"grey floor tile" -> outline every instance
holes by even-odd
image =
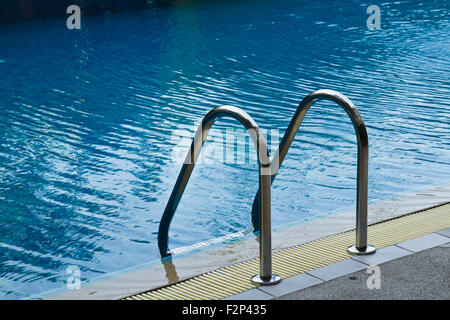
[[[450,228],[446,228],[448,229],[444,229],[440,231],[437,232],[435,232],[439,234],[447,237],[450,238]]]
[[[271,286],[260,286],[259,289],[268,293],[276,297],[277,297],[308,287],[321,283],[322,281],[310,275],[304,273],[299,275],[282,280],[279,284]]]
[[[423,250],[428,249],[445,244],[449,242],[449,238],[445,236],[435,233],[430,234],[426,235],[403,242],[397,244],[397,246],[401,247],[414,252],[418,252]]]
[[[374,300],[400,300],[404,301],[431,300],[450,300],[449,281],[449,268],[450,250],[447,248],[436,247],[434,248],[411,254],[401,258],[379,265],[381,285],[379,289],[369,289],[368,283],[374,283],[368,279],[375,274],[369,274],[364,270],[340,278],[324,282],[314,286],[285,295],[275,299],[286,300]]]
[[[324,280],[329,280],[348,274],[368,268],[367,266],[357,261],[351,259],[347,259],[330,265],[313,270],[307,273]]]
[[[269,300],[273,298],[274,297],[267,293],[257,289],[253,289],[246,291],[226,298],[223,300]]]
[[[355,256],[351,258],[358,261],[369,265],[376,265],[396,259],[412,254],[411,252],[401,248],[394,246],[390,246],[380,249],[378,249],[375,254],[363,256]]]

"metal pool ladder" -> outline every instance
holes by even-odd
[[[280,282],[281,278],[277,275],[272,275],[271,242],[271,165],[267,143],[257,124],[247,113],[240,109],[232,106],[223,106],[212,109],[203,119],[202,122],[198,128],[172,192],[164,212],[159,226],[158,237],[158,245],[162,257],[171,256],[168,247],[168,232],[171,221],[185,189],[209,130],[217,119],[226,116],[236,119],[247,129],[256,147],[258,156],[259,172],[259,190],[261,190],[259,200],[259,205],[261,217],[260,250],[260,274],[253,276],[251,280],[255,283],[263,285],[272,285]]]
[[[257,124],[247,113],[240,109],[232,106],[223,106],[212,109],[203,119],[201,124],[198,128],[161,219],[158,234],[158,244],[161,256],[166,257],[170,256],[168,245],[168,233],[171,221],[188,182],[209,130],[217,119],[226,116],[238,120],[248,131],[255,145],[258,156],[259,172],[259,189],[253,202],[252,213],[253,217],[258,216],[257,224],[254,223],[255,229],[260,231],[260,274],[252,277],[250,281],[262,285],[271,285],[279,283],[281,279],[278,275],[272,274],[271,243],[271,185],[300,126],[308,110],[318,100],[331,100],[342,106],[351,119],[357,135],[358,148],[356,235],[356,244],[348,248],[349,254],[360,255],[374,254],[376,248],[367,244],[367,217],[368,195],[368,138],[366,129],[361,116],[352,102],[343,95],[335,91],[329,90],[318,90],[305,97],[298,107],[283,137],[278,150],[271,163],[269,155],[267,143]]]
[[[320,100],[330,100],[338,104],[346,111],[352,122],[357,138],[358,151],[357,162],[357,191],[356,214],[356,244],[348,248],[348,252],[353,255],[367,255],[375,253],[376,249],[372,246],[367,244],[368,206],[368,171],[369,149],[367,131],[363,120],[359,112],[352,102],[346,97],[338,92],[331,90],[317,90],[304,98],[297,108],[275,154],[272,161],[272,168],[271,181],[273,182],[283,161],[308,110],[314,103]],[[259,189],[253,201],[252,212],[252,217],[258,217],[260,212],[259,203],[260,192]],[[259,230],[259,224],[257,220],[254,223],[255,230]]]

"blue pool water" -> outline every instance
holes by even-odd
[[[370,165],[369,200],[374,201],[447,181],[450,177],[450,19],[447,1],[386,1],[381,4],[381,30],[368,31],[366,8],[371,4],[363,1],[199,1],[137,11],[83,17],[81,31],[69,31],[63,19],[0,25],[0,69],[0,297],[13,299],[26,297],[65,286],[67,265],[79,265],[84,280],[159,259],[156,236],[160,218],[180,168],[173,160],[173,151],[181,138],[171,134],[175,130],[193,134],[194,126],[208,110],[224,103],[244,108],[264,129],[279,129],[282,136],[300,100],[315,89],[334,89],[348,96],[359,109],[366,123],[370,141]],[[355,195],[356,152],[353,128],[344,111],[329,103],[320,103],[311,109],[273,185],[273,226],[300,222],[354,205]],[[173,221],[170,234],[170,248],[176,248],[251,228],[250,209],[257,186],[257,166],[253,163],[241,164],[215,163],[197,165]],[[217,129],[240,128],[235,122],[220,120]]]

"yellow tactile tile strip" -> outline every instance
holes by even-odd
[[[259,258],[247,261],[219,269],[172,285],[138,294],[123,299],[130,300],[205,300],[221,299],[257,287],[250,282],[250,277],[259,272]],[[284,278],[290,277],[352,257],[347,253],[346,248],[355,242],[355,231],[353,230],[278,251],[273,253],[273,273],[277,274]],[[368,242],[378,249],[392,245],[450,227],[450,203],[449,203],[368,226]]]

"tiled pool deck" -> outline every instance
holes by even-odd
[[[325,299],[450,299],[450,227],[441,231],[422,236],[381,249],[375,255],[355,257],[301,274],[284,280],[279,285],[271,287],[260,287],[226,298],[228,300],[267,300],[271,299],[286,300]],[[380,266],[380,288],[367,287],[367,280],[371,274],[367,272],[369,266]]]
[[[371,262],[362,260],[358,257],[352,257],[346,253],[346,246],[353,244],[355,216],[353,210],[332,215],[319,219],[273,231],[273,240],[274,260],[274,273],[280,274],[283,278],[281,284],[270,288],[258,289],[250,283],[248,273],[258,273],[258,242],[254,237],[244,240],[225,244],[214,248],[177,257],[170,263],[147,266],[111,276],[107,278],[82,284],[82,289],[63,292],[53,292],[37,298],[56,299],[120,299],[174,284],[178,287],[191,279],[193,294],[170,296],[158,298],[162,299],[223,299],[238,294],[250,294],[254,292],[259,295],[269,294],[271,298],[275,298],[266,291],[271,290],[285,295],[285,287],[292,287],[291,283],[298,283],[298,287],[291,290],[313,285],[330,278],[331,274],[324,279],[313,275],[336,263],[341,266],[348,264],[361,266]],[[409,249],[398,244],[405,241],[417,242],[426,247],[424,240],[435,237],[434,232],[443,237],[448,237],[448,231],[441,231],[450,227],[450,205],[445,206],[445,219],[437,219],[439,226],[433,221],[422,220],[420,229],[415,225],[402,225],[397,218],[417,210],[423,210],[429,207],[444,204],[450,199],[450,187],[436,187],[417,194],[412,194],[386,201],[378,202],[369,206],[369,243],[375,245],[378,250],[374,257],[368,257],[377,261],[391,257],[398,258],[392,251],[405,253]],[[205,295],[198,281],[198,275],[210,274],[215,271],[235,268],[240,263],[247,265],[247,269],[237,282],[224,284],[228,289],[223,292],[214,289],[212,295]],[[332,241],[336,236],[338,247],[331,256],[322,252],[317,255],[309,255],[307,248],[325,241]],[[297,254],[301,256],[302,265],[292,268],[290,263]],[[384,228],[382,222],[388,220],[393,221],[392,227]],[[296,253],[285,250],[303,245]],[[380,231],[378,235],[372,231],[375,226]],[[420,217],[412,213],[411,217]],[[422,237],[417,240],[411,240],[418,237]],[[433,235],[422,238],[429,234]]]
[[[349,231],[289,248],[274,252],[273,257],[273,272],[282,276],[283,280],[280,284],[272,286],[256,286],[249,281],[251,276],[258,273],[259,259],[254,259],[216,270],[182,282],[155,290],[148,291],[125,298],[131,300],[201,299],[236,299],[240,300],[253,299],[259,300],[275,298],[356,272],[364,270],[371,266],[383,264],[434,247],[448,244],[450,240],[448,236],[450,223],[450,204],[446,204],[369,226],[369,241],[379,249],[374,255],[364,256],[349,256],[345,249],[354,241],[354,231]]]

